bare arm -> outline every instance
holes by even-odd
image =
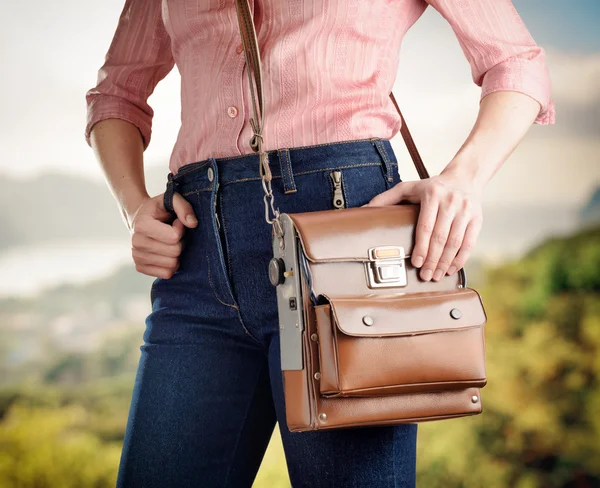
[[[164,193],[151,198],[146,190],[143,167],[143,153],[150,142],[153,111],[147,101],[158,82],[167,75],[174,65],[169,36],[162,21],[160,0],[126,0],[104,63],[99,70],[97,84],[86,93],[86,99],[88,116],[85,131],[86,140],[93,149],[104,173],[107,183],[119,206],[122,217],[132,236],[132,255],[138,271],[151,276],[170,278],[179,265],[178,259],[182,246],[180,241],[185,227],[195,227],[197,222],[190,204],[178,193],[174,194],[173,205],[177,218],[171,223],[172,217],[164,208],[163,199]]]
[[[485,186],[511,154],[528,131],[540,110],[540,103],[521,93],[509,91],[498,91],[487,95],[481,102],[478,117],[470,134],[458,152],[440,174],[424,180],[402,182],[372,199],[369,205],[389,205],[405,201],[421,204],[417,227],[416,243],[410,260],[413,266],[422,268],[420,272],[421,279],[439,281],[447,271],[450,275],[464,266],[474,247],[482,226],[482,199]]]
[[[133,124],[121,119],[106,119],[95,124],[90,134],[90,141],[96,157],[102,167],[107,183],[121,210],[122,216],[128,228],[132,231],[132,223],[136,212],[140,206],[149,196],[146,190],[143,167],[143,140],[138,128]]]
[[[155,277],[169,278],[179,267],[179,257],[182,247],[181,239],[184,233],[184,222],[186,227],[195,227],[198,223],[190,204],[178,193],[174,193],[173,204],[177,217],[170,225],[171,215],[164,209],[163,194],[151,197],[147,194],[143,168],[143,140],[137,126],[124,120],[108,118],[95,124],[90,132],[90,142],[103,171],[109,187],[119,206],[123,218],[132,236],[132,255],[137,271]]]

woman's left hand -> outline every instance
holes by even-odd
[[[421,204],[416,229],[415,243],[411,257],[411,262],[414,267],[420,268],[420,279],[439,281],[447,271],[449,276],[463,267],[472,252],[482,226],[482,188],[474,183],[469,177],[450,171],[423,180],[400,182],[390,189],[374,197],[367,205],[372,206],[394,205],[404,201]]]

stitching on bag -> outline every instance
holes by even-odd
[[[444,293],[433,297],[429,297],[429,299],[435,300],[438,296],[440,297],[444,297],[460,295],[466,293],[464,292],[454,292],[450,293]],[[397,299],[399,300],[419,300],[428,299],[425,297],[420,296],[422,297],[403,297]],[[338,299],[334,299],[330,300],[336,302],[345,301],[356,301],[353,299],[343,298],[339,298]],[[382,298],[374,297],[373,300],[384,299],[386,298]]]
[[[206,251],[207,266],[208,276],[208,280],[210,284],[213,294],[218,301],[222,304],[229,307],[236,309],[240,308],[236,305],[227,303],[220,299],[218,295],[217,296],[216,288],[212,280],[210,270],[210,260],[208,256],[208,253]]]
[[[418,386],[433,386],[462,383],[466,383],[476,381],[483,381],[487,378],[484,377],[480,378],[474,378],[467,380],[458,380],[438,381],[428,382],[406,383],[402,385],[403,387]],[[389,385],[385,386],[377,386],[361,388],[339,389],[340,394],[346,394],[349,392],[358,393],[371,392],[375,390],[389,390],[396,387],[398,385]]]
[[[308,368],[305,374],[310,395],[309,396],[309,413],[311,425],[313,427],[319,422],[316,418],[318,413],[317,400],[317,390],[314,377],[310,376]],[[314,371],[315,359],[313,352],[314,348],[319,348],[311,343],[308,347],[302,347],[306,355],[306,359],[310,366],[310,371]],[[304,307],[303,318],[306,324],[316,324],[316,315],[315,317],[315,321],[311,321],[310,312],[311,314],[310,308]],[[301,286],[302,295],[305,295],[307,291],[307,284],[304,282]],[[309,332],[314,332],[314,329]]]

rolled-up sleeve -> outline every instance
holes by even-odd
[[[85,129],[85,140],[90,145],[90,133],[94,125],[103,119],[116,118],[125,120],[137,126],[143,138],[144,150],[148,146],[151,136],[152,120],[154,113],[147,101],[159,81],[165,77],[174,66],[170,40],[162,19],[161,0],[126,0],[104,63],[98,71],[97,85],[86,92],[87,122]]]
[[[541,124],[554,124],[555,112],[554,102],[551,97],[551,82],[545,58],[545,51],[536,43],[510,0],[427,0],[449,23],[456,35],[470,66],[474,82],[482,88],[481,99],[493,92],[503,90],[516,91],[527,95],[540,103],[540,110],[534,122]]]

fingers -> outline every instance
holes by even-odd
[[[419,268],[423,266],[429,250],[431,236],[435,227],[439,205],[438,199],[431,196],[425,196],[421,202],[420,208],[415,231],[415,243],[411,255],[411,262],[413,266]]]
[[[175,271],[178,267],[178,256],[167,256],[137,249],[132,249],[132,255],[137,265],[142,265],[155,266]]]
[[[152,276],[168,279],[179,269],[179,257],[184,244],[181,239],[170,239],[166,242],[151,237],[155,232],[143,234],[144,230],[151,229],[162,226],[169,227],[174,233],[170,235],[183,235],[184,225],[176,218],[171,226],[154,219],[154,223],[144,223],[144,219],[140,219],[132,237],[132,256],[135,263],[135,267],[138,272]]]
[[[435,266],[435,270],[432,277],[434,281],[438,281],[445,275],[460,249],[462,244],[467,226],[469,223],[469,215],[464,211],[459,210],[455,216],[449,231],[445,246],[441,255]]]
[[[137,218],[134,227],[134,234],[139,233],[150,238],[166,244],[174,245],[180,241],[183,235],[183,226],[180,221],[178,225],[176,223],[180,219],[175,219],[171,225],[163,222],[149,215],[142,215]]]
[[[432,280],[439,281],[446,273],[452,274],[464,266],[473,249],[482,224],[482,218],[480,208],[473,203],[477,201],[459,191],[449,190],[446,186],[432,183],[420,188],[421,205],[416,227],[415,243],[411,255],[411,262],[414,267],[421,268],[419,272],[420,278],[426,281]]]
[[[136,217],[133,221],[132,246],[132,255],[137,271],[152,276],[164,278],[170,278],[179,268],[179,257],[182,251],[184,242],[182,241],[186,227],[196,227],[198,223],[191,206],[180,194],[175,193],[173,199],[173,208],[177,217],[171,222],[172,214],[164,208],[164,193],[150,199],[138,209]],[[182,219],[191,217],[192,221],[184,225]]]
[[[138,272],[145,274],[149,276],[162,278],[167,279],[171,278],[176,270],[172,270],[153,265],[137,264],[137,262],[135,267]]]
[[[132,237],[132,249],[150,253],[157,254],[169,257],[178,257],[182,249],[182,241],[179,241],[175,244],[167,244],[136,232]]]
[[[198,222],[191,205],[180,193],[174,191],[173,198],[173,208],[176,214],[178,219],[187,227],[192,228],[196,226]]]
[[[460,249],[458,253],[452,262],[448,270],[448,274],[452,274],[463,267],[473,251],[476,241],[481,230],[483,221],[481,214],[477,214],[472,217],[467,226]]]
[[[436,270],[437,264],[444,251],[455,213],[454,206],[436,204],[438,210],[437,214],[437,218],[434,218],[433,230],[431,232],[429,238],[429,242],[422,245],[428,244],[428,248],[426,252],[426,257],[420,271],[420,275],[423,280],[430,280]],[[427,229],[430,228],[431,222],[428,222]],[[417,254],[420,255],[420,247]],[[433,207],[433,204],[428,205]]]
[[[366,206],[376,206],[395,205],[401,201],[418,202],[419,200],[413,193],[414,182],[406,181],[408,182],[400,182],[390,189],[383,192],[372,198]]]

